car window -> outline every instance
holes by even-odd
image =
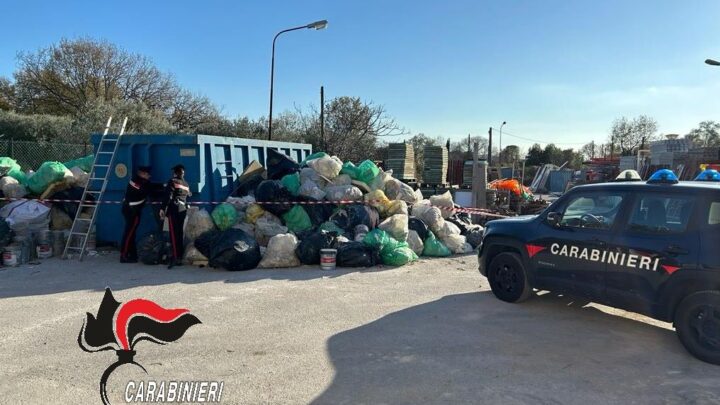
[[[623,199],[622,195],[610,194],[592,193],[594,194],[582,194],[575,197],[570,201],[562,213],[561,226],[583,228],[604,229],[608,229],[613,225]]]
[[[629,229],[635,231],[658,234],[681,233],[687,229],[695,202],[691,197],[679,196],[665,196],[657,194],[640,194],[636,201],[632,212],[632,216],[628,224]]]
[[[710,206],[710,208],[708,218],[708,225],[719,225],[720,223],[720,202],[712,202]]]

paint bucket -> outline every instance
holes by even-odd
[[[3,261],[3,265],[9,267],[17,267],[20,263],[21,247],[17,245],[9,245],[4,248],[2,255]]]
[[[53,242],[52,244],[53,235],[52,231],[47,230],[43,230],[37,234],[35,251],[38,259],[47,259],[53,256],[53,252]]]
[[[336,261],[337,249],[320,249],[320,262],[322,270],[334,270],[336,267]]]

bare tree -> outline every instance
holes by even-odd
[[[14,87],[6,77],[0,77],[0,110],[13,110],[15,106],[14,93],[15,92]]]
[[[611,130],[610,143],[618,147],[620,154],[625,155],[630,155],[640,146],[644,138],[646,142],[651,140],[657,131],[657,122],[653,119],[645,115],[641,115],[631,120],[624,116],[614,121]]]

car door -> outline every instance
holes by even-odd
[[[628,219],[609,250],[607,261],[606,293],[609,304],[650,315],[659,288],[677,271],[696,270],[701,236],[696,224],[698,207],[703,201],[695,196],[681,193],[676,190],[651,190],[635,193]]]
[[[624,192],[616,191],[589,190],[574,192],[566,196],[566,201],[552,209],[560,220],[556,222],[548,220],[547,214],[539,226],[538,238],[530,241],[528,251],[538,286],[545,286],[549,289],[559,289],[591,298],[601,297],[604,291],[604,282],[605,264],[601,260],[603,250],[612,242],[617,220],[621,214],[625,196]]]
[[[709,195],[705,202],[705,204],[699,211],[699,218],[698,223],[701,235],[700,242],[701,243],[698,262],[699,268],[706,271],[710,271],[716,274],[720,274],[720,252],[717,251],[720,244],[720,192],[716,192],[715,195]]]

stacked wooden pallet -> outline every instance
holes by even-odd
[[[415,180],[415,161],[414,150],[412,144],[406,143],[391,143],[388,147],[388,154],[385,163],[385,170],[393,169],[393,177],[402,180]]]
[[[424,146],[424,160],[423,183],[433,185],[443,185],[447,184],[448,156],[448,151],[445,146]]]

